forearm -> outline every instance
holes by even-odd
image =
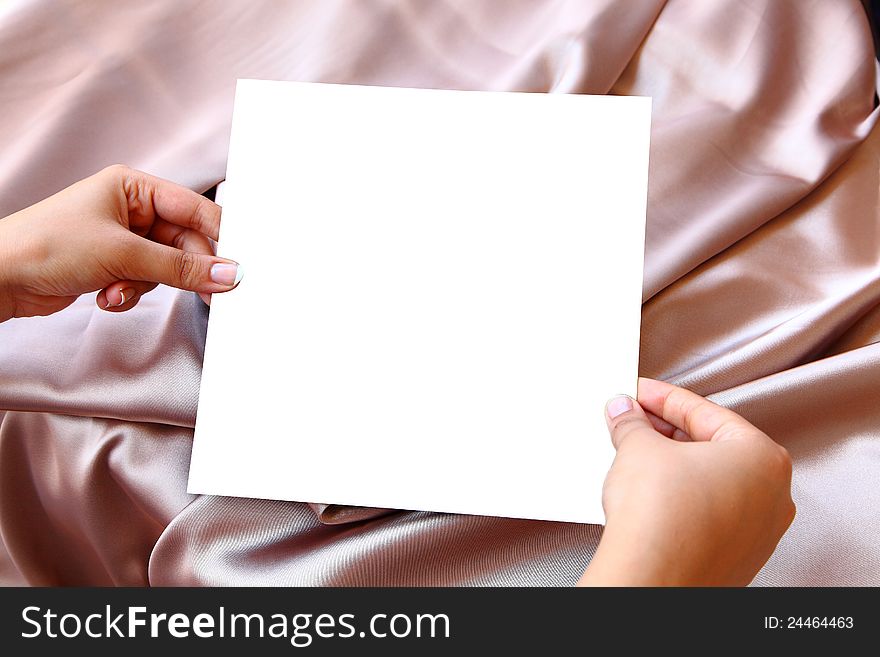
[[[29,217],[29,209],[25,209],[0,219],[0,323],[20,315],[15,295],[27,290],[29,278],[42,267],[39,248],[30,236],[32,232],[28,223]]]

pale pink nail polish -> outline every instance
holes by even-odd
[[[633,409],[633,401],[629,396],[621,395],[609,401],[606,407],[606,411],[610,419],[614,419],[620,415]]]
[[[240,265],[233,263],[218,263],[211,266],[210,275],[212,281],[220,285],[233,286],[237,285],[241,280],[243,271]]]
[[[124,288],[116,292],[119,297],[119,301],[115,302],[111,302],[110,297],[110,291],[109,289],[106,294],[107,302],[104,309],[119,307],[130,301],[138,294],[134,288]]]

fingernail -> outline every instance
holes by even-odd
[[[120,291],[121,301],[119,305],[123,305],[133,299],[137,293],[134,288],[126,288]]]
[[[243,269],[240,265],[233,263],[217,263],[212,266],[210,272],[210,276],[213,282],[222,285],[231,286],[235,286],[241,281],[243,273]]]
[[[109,298],[109,293],[107,296],[107,305],[104,307],[107,308],[118,307],[123,305],[127,302],[132,300],[136,294],[136,290],[133,288],[126,288],[119,291],[120,300],[116,303],[112,303]]]
[[[621,395],[610,400],[606,407],[606,411],[610,419],[614,419],[620,415],[633,409],[633,401],[629,396]]]

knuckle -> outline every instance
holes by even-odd
[[[793,466],[791,456],[786,448],[778,444],[774,443],[773,457],[772,458],[775,471],[783,478],[790,479]]]
[[[714,433],[714,438],[719,439],[724,439],[738,435],[740,435],[743,428],[742,423],[738,422],[734,419],[730,418],[726,418],[717,423],[717,428]]]
[[[631,417],[624,417],[617,420],[613,423],[612,429],[617,432],[628,431],[634,429],[637,425],[641,425],[637,418]]]
[[[142,196],[142,190],[136,170],[124,164],[114,164],[105,168],[98,174],[111,189],[117,189],[121,190],[124,202],[127,203],[129,212],[138,213],[144,209],[144,200]]]
[[[695,407],[690,397],[684,389],[676,387],[669,394],[667,401],[678,413],[685,417],[689,416],[693,411]]]
[[[644,428],[644,424],[638,417],[623,417],[613,423],[611,427],[611,432],[614,443],[618,445],[624,441],[630,436],[637,433],[640,430]]]
[[[219,229],[220,207],[208,198],[202,197],[195,208],[192,220],[194,229],[203,234],[209,236],[216,236]]]
[[[208,199],[203,197],[195,206],[191,219],[191,224],[192,228],[203,234],[209,234],[211,231],[211,212],[213,203]]]
[[[781,501],[777,509],[776,516],[774,518],[780,540],[792,524],[796,516],[796,506],[789,495],[787,498]]]
[[[101,170],[100,174],[116,179],[122,179],[129,175],[132,171],[131,167],[126,165],[117,163],[117,164],[110,165]]]
[[[178,251],[174,257],[174,265],[176,277],[183,286],[191,286],[195,282],[197,270],[197,260],[194,254],[186,251]]]

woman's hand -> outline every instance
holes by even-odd
[[[791,497],[791,460],[786,450],[735,413],[683,389],[658,381],[639,379],[638,404],[626,396],[613,399],[606,408],[606,416],[617,455],[604,485],[603,503],[606,513],[606,527],[595,556],[578,584],[583,585],[747,585],[770,556],[795,516],[795,507]]]
[[[99,290],[95,303],[103,310],[119,313],[135,307],[142,295],[154,289],[158,283],[196,292],[207,302],[210,294],[232,290],[241,279],[241,269],[235,262],[215,256],[210,238],[217,241],[220,219],[220,207],[187,188],[117,164],[63,190],[45,200],[0,221],[0,322],[13,317],[48,315],[69,306],[80,294]]]

